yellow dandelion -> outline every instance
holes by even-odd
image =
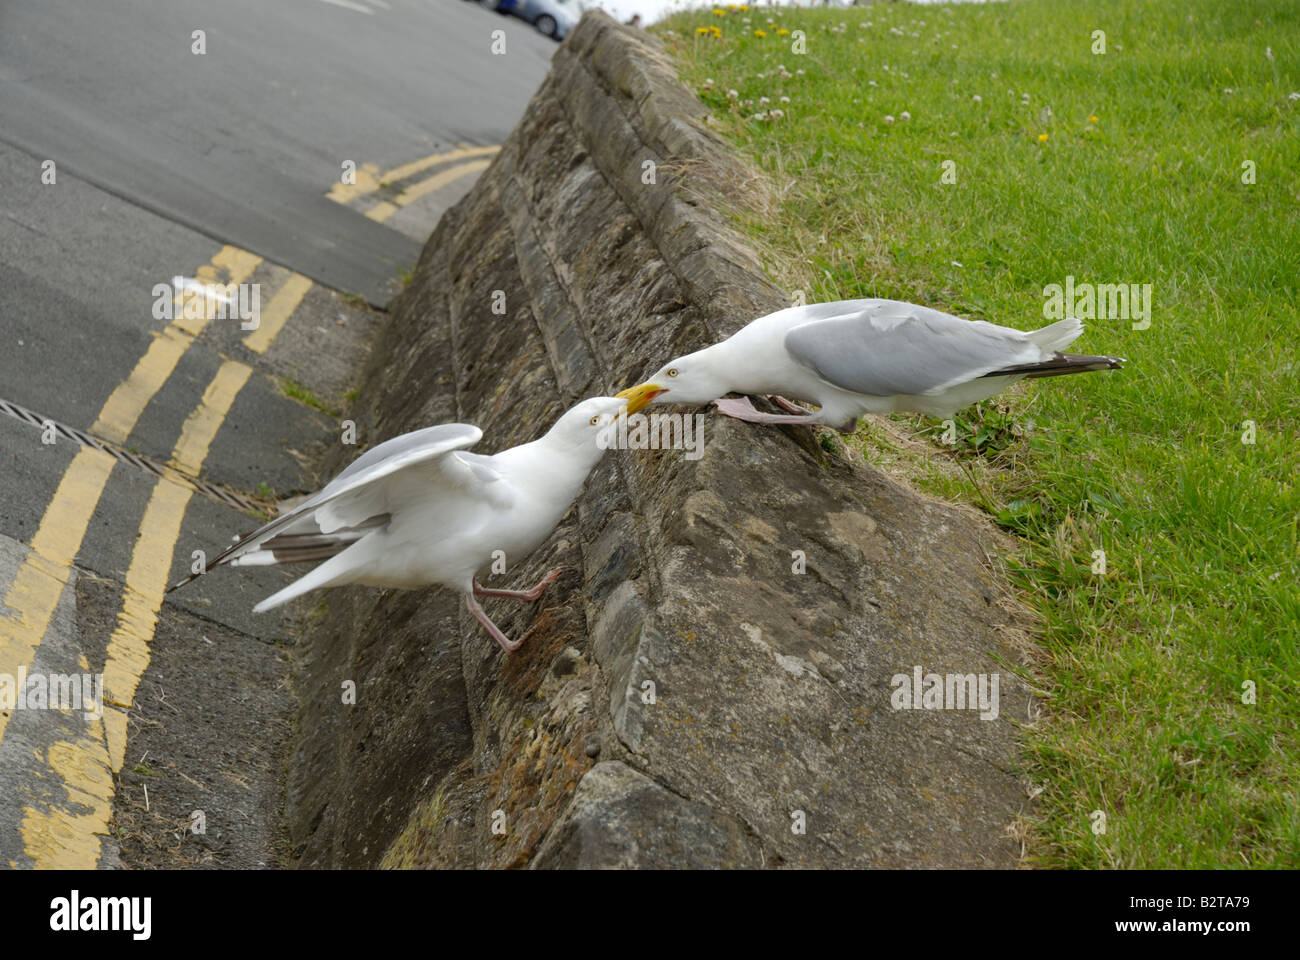
[[[782,36],[790,34],[791,31],[787,29],[781,28],[776,31],[778,35]]]
[[[1038,140],[1041,144],[1041,142],[1046,142],[1049,138],[1049,134],[1045,132],[1038,135]]]
[[[713,8],[712,13],[716,16],[726,16],[726,10],[719,8]]]
[[[1095,124],[1099,122],[1099,118],[1095,115],[1093,115],[1088,118],[1088,122]]]
[[[709,28],[711,36],[718,38],[722,37],[722,32],[719,27],[712,26]]]
[[[755,36],[761,38],[765,38],[767,34],[764,30],[759,29],[754,31],[753,32]]]
[[[696,30],[697,35],[705,35],[710,33],[710,27],[697,27]]]

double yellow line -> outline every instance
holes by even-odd
[[[355,182],[351,184],[336,183],[327,194],[330,199],[344,205],[380,190],[383,184],[398,183],[409,179],[435,166],[462,161],[410,186],[391,201],[382,200],[363,214],[376,222],[384,222],[403,207],[466,176],[480,172],[490,165],[491,159],[500,149],[499,145],[478,147],[461,146],[454,150],[434,154],[391,169],[380,174],[376,165],[367,164],[355,171]]]
[[[115,628],[109,642],[103,676],[105,707],[102,717],[92,714],[80,735],[48,745],[45,760],[66,793],[67,803],[23,808],[23,848],[37,867],[94,868],[101,856],[101,839],[111,817],[115,775],[124,765],[129,710],[145,670],[180,529],[192,490],[164,477],[155,483],[132,553]],[[0,614],[0,669],[13,674],[30,667],[47,631],[116,460],[94,448],[80,448],[63,475],[4,601],[12,615]],[[155,338],[127,378],[109,396],[90,431],[105,439],[124,445],[138,420],[210,319],[206,310],[199,316],[184,317],[185,292],[177,291],[174,318]],[[359,169],[354,184],[336,184],[327,195],[343,205],[381,189],[381,184],[403,182],[435,167],[445,167],[366,211],[365,216],[380,223],[427,194],[486,168],[499,146],[455,148],[380,173],[372,164]],[[168,465],[197,478],[218,430],[252,371],[246,364],[224,361],[184,424]],[[265,353],[313,284],[309,279],[292,272],[261,312],[259,326],[243,339],[253,353]],[[262,263],[261,257],[227,245],[196,273],[199,284],[244,283]],[[0,712],[0,743],[11,717]],[[90,667],[82,655],[79,666],[88,673]]]
[[[45,759],[66,790],[67,804],[24,808],[22,827],[24,850],[38,867],[92,868],[99,862],[102,836],[112,813],[113,776],[124,765],[128,711],[150,658],[149,650],[191,489],[163,478],[154,486],[132,553],[115,630],[110,638],[103,675],[105,706],[102,718],[94,714],[78,737],[49,745]],[[14,672],[30,666],[46,632],[116,460],[94,448],[81,448],[63,475],[4,602],[14,615],[0,618],[0,668]],[[91,432],[119,444],[125,443],[141,414],[209,321],[209,315],[184,317],[185,292],[177,292],[175,318],[155,338],[126,380],[113,391],[98,415]],[[169,466],[196,477],[234,400],[253,372],[246,364],[225,360],[184,424]],[[312,284],[293,272],[261,313],[259,326],[244,339],[253,352],[265,353]],[[227,245],[197,272],[202,284],[245,282],[263,261],[257,256]],[[10,718],[0,713],[0,742]]]

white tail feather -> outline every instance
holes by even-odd
[[[361,543],[352,546],[321,564],[288,586],[273,594],[254,606],[253,613],[261,613],[279,606],[301,595],[317,588],[340,585],[351,582],[358,567],[358,558],[355,553]]]
[[[1061,351],[1079,337],[1083,332],[1083,326],[1080,320],[1073,318],[1067,318],[1032,332],[1025,334],[1036,346],[1050,354]]]

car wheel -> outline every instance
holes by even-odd
[[[555,37],[557,29],[557,24],[554,18],[548,15],[543,14],[535,21],[535,25],[539,32],[549,37]]]

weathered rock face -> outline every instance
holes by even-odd
[[[488,611],[512,637],[530,633],[521,652],[506,658],[449,591],[333,590],[314,616],[300,678],[299,746],[292,763],[290,836],[304,866],[600,867],[905,866],[1013,866],[1017,851],[1005,834],[1025,795],[1014,777],[1015,723],[1029,708],[1027,690],[994,658],[1015,662],[1000,629],[1008,620],[988,558],[990,535],[968,517],[821,450],[811,432],[763,428],[709,415],[701,460],[677,450],[613,451],[597,469],[574,510],[541,550],[491,583],[530,584],[555,564],[569,570],[538,604],[488,601]],[[711,203],[750,175],[698,121],[706,111],[681,84],[655,40],[590,13],[556,54],[552,72],[491,168],[435,231],[371,361],[356,418],[371,442],[432,423],[459,420],[481,425],[487,452],[536,438],[572,402],[629,386],[670,358],[715,341],[786,302]],[[893,678],[919,667],[938,674],[1000,674],[998,718],[983,720],[975,709],[892,710]],[[340,684],[357,683],[357,705],[340,704]],[[643,183],[644,161],[655,162],[655,183]]]

